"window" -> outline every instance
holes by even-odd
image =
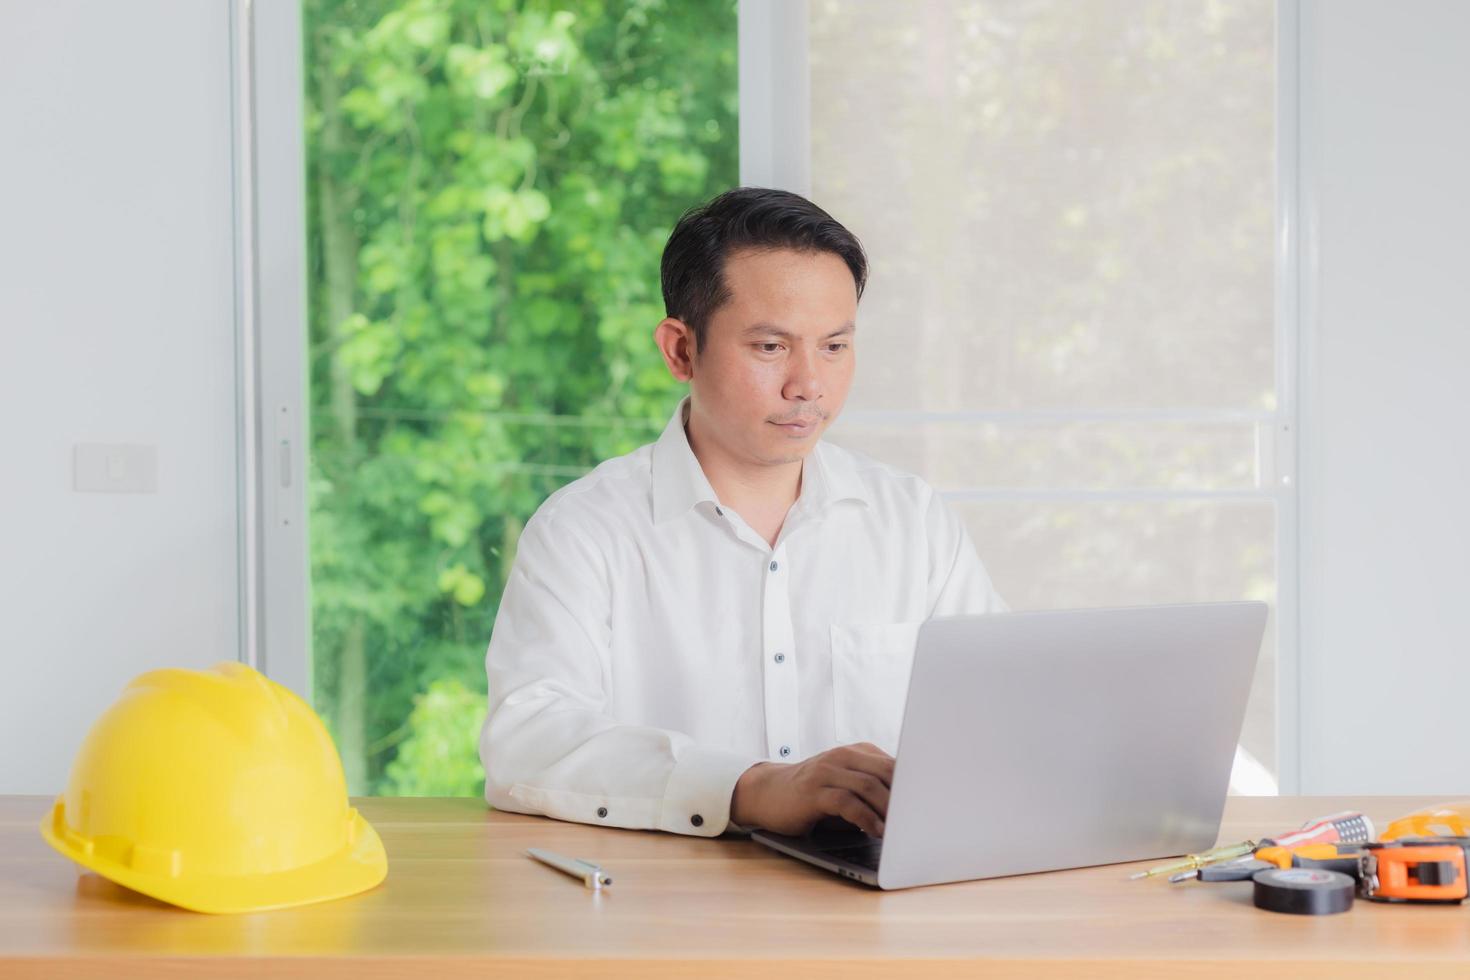
[[[863,239],[874,268],[860,314],[858,381],[832,439],[927,476],[963,514],[1003,596],[1020,609],[1246,598],[1276,601],[1279,514],[1294,492],[1275,462],[1291,433],[1276,371],[1283,339],[1275,327],[1275,8],[1268,0],[1215,3],[1030,0],[909,4],[811,0],[806,26],[810,65],[810,194]],[[1233,780],[1236,792],[1275,792],[1276,753],[1276,629],[1268,627]]]
[[[353,793],[475,796],[484,784],[475,744],[484,708],[484,651],[519,530],[544,497],[605,457],[625,452],[655,437],[680,395],[649,338],[663,311],[657,270],[663,243],[684,208],[738,182],[736,15],[733,0],[556,5],[528,0],[306,0],[303,30],[307,136],[311,445],[308,486],[314,698],[341,751]]]
[[[661,315],[657,260],[681,210],[739,182],[736,124],[759,131],[762,114],[793,113],[758,145],[776,164],[797,159],[796,181],[762,180],[808,193],[863,238],[873,265],[861,310],[858,384],[831,438],[928,477],[964,516],[1001,591],[1017,609],[1254,597],[1274,602],[1233,782],[1236,791],[1271,792],[1277,772],[1277,627],[1291,614],[1293,403],[1283,370],[1293,338],[1275,323],[1276,12],[1269,0],[1190,4],[1158,0],[743,3],[776,27],[741,43],[768,46],[759,110],[738,121],[736,0],[555,5],[531,0],[306,0],[303,30],[308,158],[310,440],[309,520],[314,697],[341,750],[354,793],[473,794],[483,785],[474,742],[484,710],[483,653],[519,529],[545,496],[602,460],[653,439],[679,396],[649,339]],[[810,101],[780,89],[797,50]]]

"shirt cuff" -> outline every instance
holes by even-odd
[[[730,826],[729,810],[734,787],[743,773],[755,764],[768,761],[763,757],[690,745],[680,753],[665,790],[659,821],[659,829],[680,834],[710,837],[718,836]]]

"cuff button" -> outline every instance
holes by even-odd
[[[607,807],[599,807],[597,811],[597,816],[600,818],[605,818],[608,813]]]
[[[702,826],[704,821],[701,814],[696,814],[691,817],[691,822],[695,827]]]

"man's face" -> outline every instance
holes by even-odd
[[[772,466],[802,460],[842,409],[855,368],[854,338],[857,297],[853,276],[845,262],[833,253],[783,250],[737,252],[727,257],[723,275],[732,297],[713,315],[707,326],[704,349],[695,360],[691,379],[692,411],[698,414],[700,436],[715,441],[723,454],[742,461]]]

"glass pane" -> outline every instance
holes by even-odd
[[[634,1],[554,6],[533,0],[308,0],[304,5],[309,200],[311,460],[309,491],[315,700],[342,752],[354,793],[477,796],[483,784],[475,743],[485,708],[483,655],[519,529],[546,495],[604,458],[630,450],[655,436],[680,394],[649,338],[662,313],[659,254],[675,220],[691,204],[738,182],[736,0],[657,5]]]
[[[921,4],[811,0],[812,195],[862,236],[873,270],[859,317],[859,368],[847,416],[831,437],[952,490],[1003,593],[1018,609],[1275,596],[1274,425],[1275,8],[1271,0],[1195,4],[1161,0],[938,0]],[[1270,628],[1242,739],[1247,750],[1274,773],[1275,626]],[[1245,501],[1159,502],[1169,492],[1239,494]],[[874,51],[884,52],[882,72],[873,71]],[[955,414],[939,422],[918,412]],[[1099,491],[1122,499],[1087,501]]]
[[[1134,0],[885,3],[868,0],[814,0],[810,6],[813,192],[816,200],[860,234],[872,258],[873,276],[860,312],[860,371],[851,402],[855,407],[909,409],[1200,407],[1274,409],[1273,267],[1274,149],[1274,9],[1270,0],[1216,3]],[[882,51],[882,71],[875,73],[873,53]]]
[[[830,440],[911,472],[919,473],[940,490],[961,490],[974,488],[1205,491],[1257,491],[1263,482],[1258,460],[1272,457],[1260,451],[1264,440],[1270,440],[1270,427],[1256,424],[1155,421],[1016,421],[935,423],[903,422],[868,423],[843,417],[829,431]]]
[[[1014,609],[1073,608],[1237,599],[1261,600],[1275,605],[1277,590],[1275,564],[1276,507],[1271,502],[962,502],[953,503],[966,523],[1000,593]],[[1276,636],[1273,616],[1267,627],[1247,708],[1241,746],[1270,773],[1276,772],[1275,725]],[[1180,697],[1209,697],[1209,691],[1186,691]]]

